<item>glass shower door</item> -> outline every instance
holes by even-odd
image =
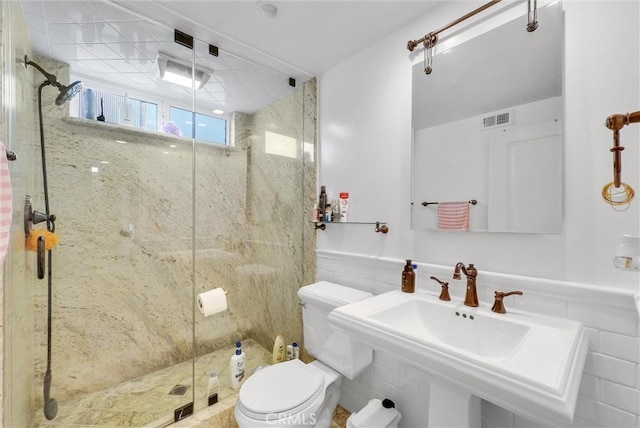
[[[56,216],[55,231],[61,241],[53,250],[52,280],[51,393],[59,408],[49,426],[161,426],[172,422],[180,408],[192,402],[193,310],[192,206],[193,140],[155,131],[139,130],[121,123],[121,103],[126,97],[151,100],[161,109],[166,98],[185,99],[192,104],[192,91],[163,82],[151,70],[161,49],[186,64],[192,64],[192,51],[175,43],[173,30],[111,4],[94,2],[37,2],[51,19],[48,24],[68,33],[63,42],[50,41],[53,53],[65,47],[62,59],[55,60],[37,55],[35,46],[28,46],[27,26],[18,2],[4,2],[3,7],[11,8],[12,27],[3,18],[3,41],[6,29],[11,31],[12,50],[6,64],[16,64],[12,78],[19,87],[8,106],[18,106],[26,131],[14,150],[20,154],[16,172],[14,237],[7,288],[10,321],[4,331],[11,338],[4,355],[10,355],[11,376],[6,380],[9,406],[8,426],[39,426],[45,424],[43,409],[43,383],[47,354],[47,281],[35,279],[35,254],[25,251],[21,208],[26,194],[31,195],[35,210],[43,211],[43,180],[37,117],[36,88],[45,78],[35,69],[18,65],[25,54],[64,84],[79,78],[94,93],[92,99],[85,90],[72,106],[55,107],[56,89],[47,85],[43,90],[44,131],[51,212]],[[134,28],[136,44],[113,36]],[[122,73],[131,73],[129,87],[114,83]],[[86,22],[67,22],[64,7],[70,15],[86,17]],[[90,28],[94,43],[69,43],[86,37]],[[69,109],[90,110],[94,115],[71,114]],[[22,125],[15,120],[9,124],[14,132]]]
[[[304,211],[310,212],[315,195],[315,80],[291,85],[289,77],[220,49],[213,49],[205,41],[195,40],[196,68],[212,72],[205,90],[196,90],[195,123],[195,296],[219,287],[227,291],[227,310],[205,317],[197,310],[195,314],[194,329],[196,352],[194,377],[196,411],[210,405],[207,382],[211,372],[215,371],[220,381],[219,402],[211,412],[222,416],[213,420],[223,425],[233,410],[238,391],[231,388],[230,359],[240,341],[245,357],[245,380],[260,366],[272,364],[272,349],[276,335],[282,335],[286,343],[302,343],[301,313],[296,292],[300,286],[310,283],[315,273],[315,232],[305,220]],[[224,142],[210,126],[223,122],[226,132]]]

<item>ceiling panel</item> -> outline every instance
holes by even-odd
[[[326,69],[339,62],[346,49],[353,53],[367,44],[354,45],[354,28],[359,28],[358,22],[368,21],[376,24],[367,29],[366,44],[400,22],[415,18],[415,12],[430,9],[419,2],[361,1],[332,1],[276,2],[282,13],[276,21],[265,20],[256,13],[254,1],[228,1],[144,0],[96,0],[88,1],[66,0],[21,0],[34,51],[38,54],[71,64],[72,74],[91,79],[103,79],[131,93],[137,90],[182,97],[190,92],[160,80],[156,64],[158,53],[190,62],[195,52],[173,42],[174,27],[196,37],[195,55],[199,67],[213,71],[210,82],[196,94],[201,103],[222,107],[226,112],[235,109],[252,113],[290,90],[288,77],[295,77],[299,83],[306,81],[318,70],[315,64],[320,61]],[[208,55],[208,42],[220,47],[219,57]],[[287,59],[291,49],[299,49],[294,62]],[[239,49],[230,54],[230,46]],[[244,60],[241,56],[251,57],[253,61]],[[269,64],[273,71],[259,64]]]

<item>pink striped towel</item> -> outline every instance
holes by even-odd
[[[469,202],[440,202],[438,205],[438,228],[441,230],[458,230],[469,231]]]
[[[4,144],[0,142],[0,227],[0,263],[2,263],[6,255],[9,243],[13,209],[12,206],[12,190],[10,176],[10,172],[8,166],[8,161],[6,157],[6,150]]]

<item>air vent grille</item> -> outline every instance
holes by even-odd
[[[513,124],[513,116],[511,111],[503,112],[486,116],[482,120],[482,128],[486,129],[511,125]]]

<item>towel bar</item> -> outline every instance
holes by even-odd
[[[423,201],[425,202],[421,202],[421,205],[425,206],[432,205],[436,205],[440,203],[441,202],[429,202]],[[477,200],[473,199],[471,200],[469,200],[468,203],[472,205],[476,205],[477,204]]]

